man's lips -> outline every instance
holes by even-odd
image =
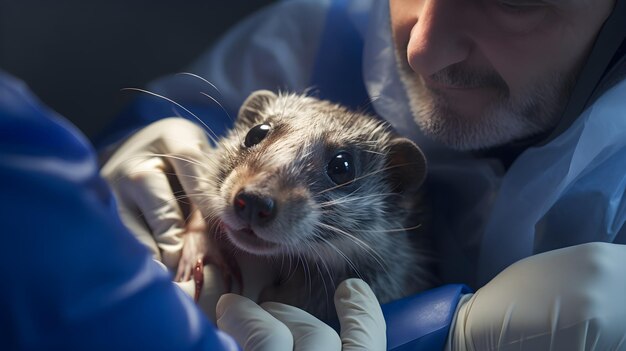
[[[484,88],[480,86],[461,85],[457,85],[449,84],[435,80],[427,76],[420,76],[423,82],[426,87],[432,90],[456,90],[460,91],[465,90],[474,90]]]

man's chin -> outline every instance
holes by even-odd
[[[527,136],[531,129],[522,122],[520,118],[504,111],[491,111],[479,116],[461,114],[444,105],[434,106],[425,106],[423,102],[421,106],[411,107],[414,119],[424,134],[428,137],[452,149],[460,151],[469,151],[486,149],[503,145],[519,138]]]
[[[416,79],[409,84],[405,83],[405,87],[409,93],[410,107],[414,120],[426,136],[454,150],[465,151],[480,149],[495,146],[498,142],[503,143],[507,140],[496,140],[494,127],[499,123],[487,123],[484,111],[476,112],[478,106],[469,106],[466,110],[462,108],[463,102],[455,101],[451,103],[447,100],[451,97],[441,93],[427,88]]]
[[[448,102],[454,98],[428,89],[414,76],[409,77],[405,75],[402,82],[407,92],[413,118],[421,130],[423,134],[449,148],[460,151],[468,151],[481,150],[499,146],[542,132],[545,128],[532,122],[522,114],[515,112],[524,108],[512,106],[507,97],[490,96],[492,101],[470,102],[467,110],[462,108],[463,101]]]

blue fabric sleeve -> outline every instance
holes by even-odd
[[[0,216],[3,253],[0,257],[0,266],[3,282],[0,292],[0,331],[1,349],[115,350],[142,349],[156,350],[189,349],[226,350],[236,347],[225,335],[219,335],[190,299],[170,282],[170,277],[153,262],[148,252],[125,228],[117,216],[114,200],[106,184],[101,178],[93,149],[74,127],[38,102],[23,84],[0,71]]]
[[[352,109],[370,113],[375,115],[363,78],[363,59],[364,41],[356,26],[367,24],[369,12],[365,11],[360,12],[358,18],[354,18],[355,14],[349,14],[350,0],[334,0],[330,5],[321,38],[311,78],[311,86],[316,88],[319,98],[339,103]]]
[[[451,284],[436,288],[402,299],[382,305],[383,313],[387,327],[387,344],[388,350],[399,351],[430,351],[443,350],[445,345],[450,328],[459,300],[463,295],[471,292],[467,285]]]

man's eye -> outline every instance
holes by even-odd
[[[547,0],[484,0],[488,12],[495,23],[499,26],[503,33],[528,33],[544,24],[550,24],[547,21],[550,17],[552,5],[549,4]]]
[[[245,138],[244,143],[245,147],[249,148],[260,143],[267,135],[271,129],[271,126],[268,124],[259,124],[250,129]]]
[[[543,2],[528,0],[497,0],[498,7],[504,11],[515,14],[520,14],[531,11],[539,9],[545,6]]]

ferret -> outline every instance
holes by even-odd
[[[207,178],[209,185],[205,213],[211,213],[211,238],[227,246],[226,255],[251,255],[275,270],[275,280],[260,293],[258,301],[278,301],[301,308],[325,321],[335,316],[333,298],[336,286],[346,278],[357,277],[366,281],[382,304],[431,287],[436,280],[433,271],[433,253],[427,225],[427,211],[421,195],[420,187],[426,175],[426,158],[415,143],[393,133],[388,125],[375,117],[306,95],[257,91],[247,98],[240,109],[233,128],[218,143],[205,162],[209,162]]]

